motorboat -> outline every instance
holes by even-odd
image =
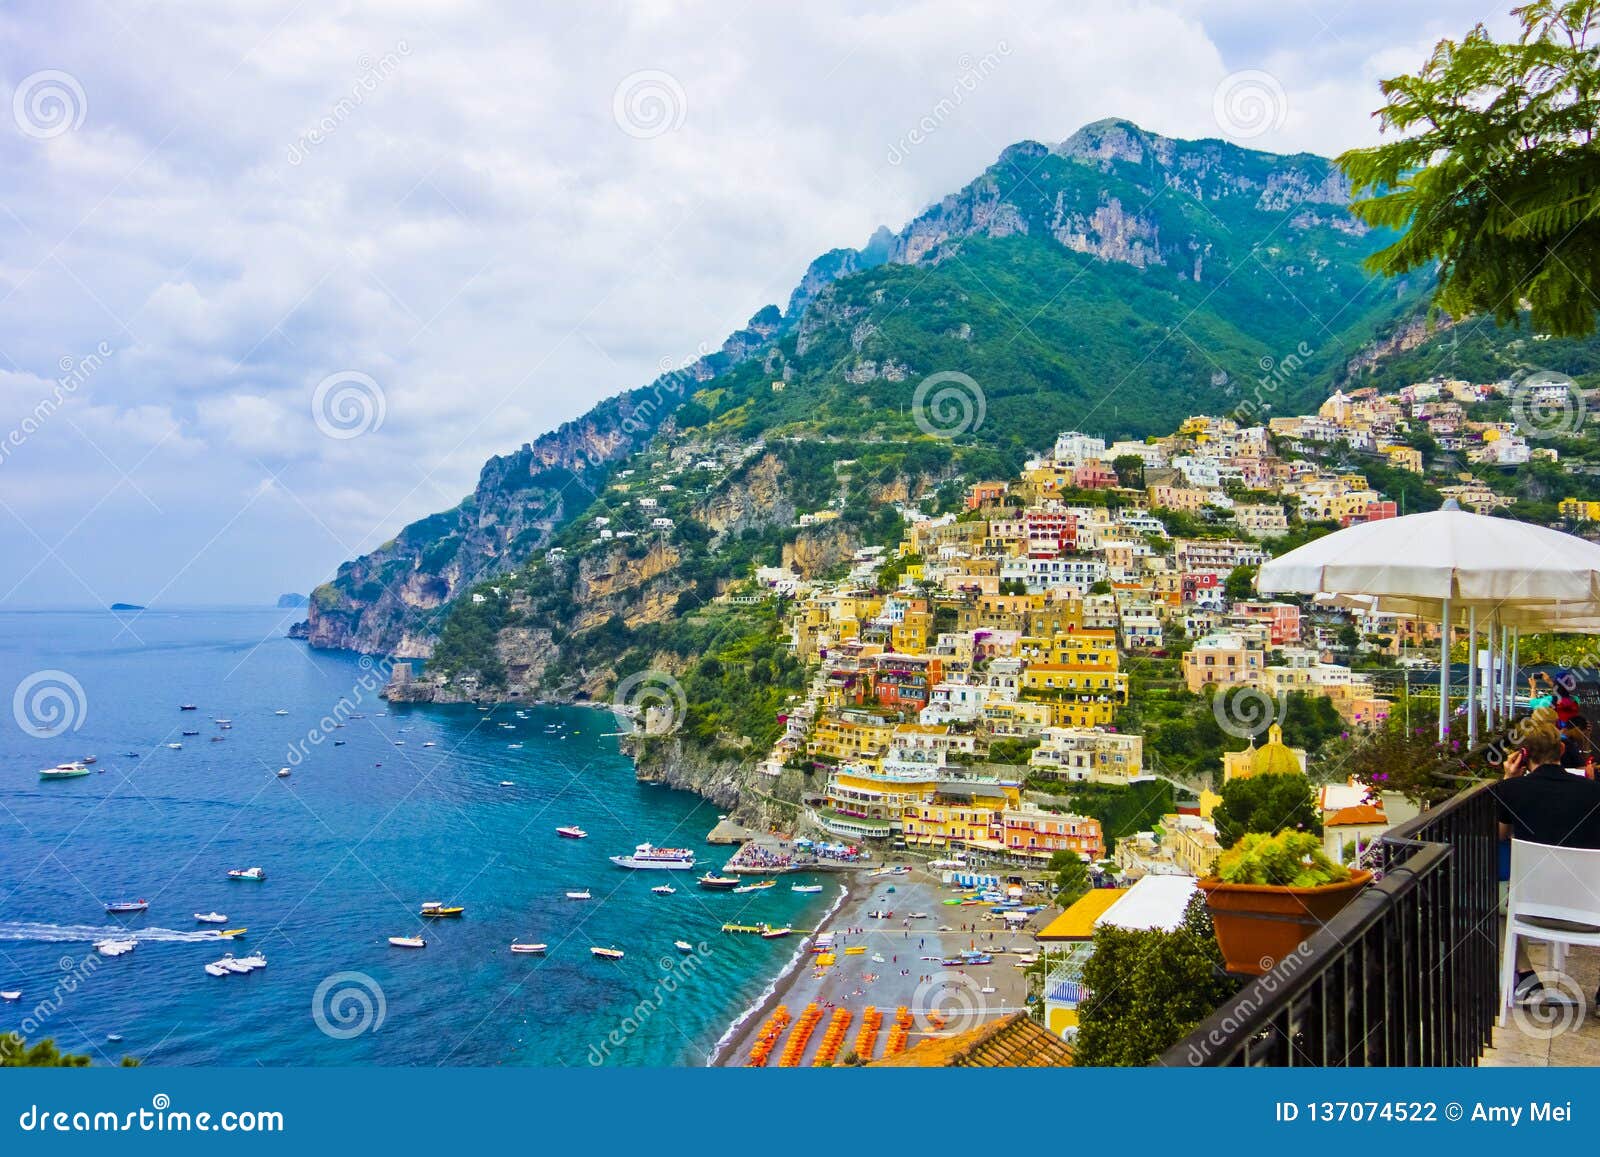
[[[765,939],[777,939],[789,936],[793,931],[792,927],[788,926],[781,927],[769,927],[760,933],[761,937]]]
[[[139,899],[138,900],[113,902],[105,905],[105,911],[109,914],[127,914],[147,911],[149,905],[147,900]]]
[[[227,874],[230,880],[260,882],[265,880],[266,876],[263,869],[259,867],[249,867],[251,868],[229,870]]]
[[[694,946],[688,942],[680,939],[674,941],[674,947],[681,953],[686,954],[690,954],[694,952]]]
[[[791,892],[801,894],[817,894],[823,892],[823,886],[818,884],[810,885],[791,885]]]
[[[290,776],[292,770],[288,767],[281,767],[277,773],[277,777],[282,778]]]
[[[228,929],[223,930],[217,934],[219,938],[228,939],[235,939],[241,937],[247,932],[247,928],[241,927],[242,928]]]
[[[605,947],[591,946],[590,950],[592,955],[599,958],[611,960],[620,960],[624,958],[624,952],[614,947]]]
[[[265,967],[267,963],[266,956],[258,952],[237,959],[236,964],[246,971],[251,971]]]
[[[190,703],[180,705],[179,710],[182,711],[192,711],[197,710],[197,705]]]
[[[514,781],[500,781],[498,786],[505,787],[511,787],[515,786]]]
[[[207,974],[218,977],[227,975],[230,971],[217,962],[204,964],[204,970]]]
[[[435,741],[426,741],[421,745],[425,748],[437,746]]]
[[[575,839],[582,839],[587,838],[587,831],[576,825],[569,825],[556,828],[556,832],[560,837]]]
[[[568,891],[565,894],[567,899],[572,900],[588,900],[592,898],[591,892],[586,888],[582,890]]]
[[[21,995],[21,990],[5,990],[0,992],[0,1000],[4,1000],[10,1002],[14,1002],[20,999]]]
[[[388,938],[388,943],[392,946],[403,948],[417,949],[426,948],[426,940],[420,937],[392,936]]]
[[[197,922],[216,924],[227,922],[227,916],[214,911],[209,913],[195,913],[194,917]]]
[[[739,878],[717,876],[708,872],[697,879],[697,883],[703,888],[710,890],[731,890],[739,886]]]
[[[464,911],[464,906],[448,906],[438,902],[426,902],[421,906],[420,915],[424,917],[435,918],[447,918],[460,917]]]
[[[744,884],[736,886],[732,889],[734,894],[745,894],[768,890],[776,886],[777,880],[768,880],[752,884]]]
[[[660,895],[670,895],[675,894],[676,888],[669,884],[663,884],[651,888],[652,893]]]
[[[56,765],[52,768],[40,769],[38,774],[41,779],[63,779],[80,777],[92,774],[91,769],[81,761],[76,761]]]
[[[106,957],[114,957],[126,954],[134,950],[136,946],[136,941],[132,939],[123,939],[109,938],[93,944],[95,951],[100,955]]]
[[[620,867],[632,869],[684,870],[693,868],[696,862],[693,850],[678,848],[658,848],[647,842],[637,845],[633,853],[609,857],[612,863]]]
[[[276,709],[273,714],[276,716],[287,716],[289,713],[289,711],[285,709]]]
[[[181,731],[182,736],[187,737],[198,736],[201,732],[197,729],[186,729]]]
[[[547,950],[547,944],[541,943],[513,942],[510,946],[510,951],[515,954],[525,954],[544,955]]]
[[[181,742],[170,742],[166,744],[168,749],[173,750],[181,750],[183,746]]]

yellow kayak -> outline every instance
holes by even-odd
[[[864,954],[866,950],[865,946],[853,946],[844,948],[844,954],[853,956]]]

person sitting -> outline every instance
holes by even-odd
[[[1538,722],[1524,734],[1522,747],[1506,757],[1503,780],[1490,789],[1495,799],[1501,840],[1515,839],[1540,844],[1571,848],[1600,849],[1600,782],[1570,773],[1562,766],[1563,750],[1562,735],[1551,722]],[[1519,944],[1515,990],[1517,999],[1524,1002],[1540,993],[1542,985]]]
[[[1561,761],[1562,766],[1570,771],[1580,771],[1593,778],[1595,750],[1588,718],[1580,713],[1565,722],[1562,732],[1563,751]]]

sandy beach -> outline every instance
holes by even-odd
[[[764,1023],[781,1003],[794,1019],[813,1000],[825,1011],[823,1025],[841,1007],[853,1013],[840,1059],[852,1050],[864,1010],[872,1005],[885,1019],[871,1059],[881,1057],[896,1008],[904,1005],[913,1013],[909,1047],[931,1035],[953,1035],[1024,1007],[1026,987],[1018,957],[1036,950],[1033,935],[1055,912],[1039,912],[1021,929],[1007,929],[989,915],[989,908],[946,905],[958,893],[941,885],[937,876],[917,867],[908,875],[873,876],[863,870],[838,877],[850,894],[816,931],[835,933],[834,965],[819,970],[809,950],[754,1011],[748,1011],[719,1047],[712,1063],[727,1066],[744,1066]],[[973,948],[994,954],[993,964],[964,967],[947,966],[940,962]],[[801,1055],[800,1065],[811,1065],[824,1037],[819,1028]],[[870,916],[873,911],[893,913],[884,919]]]

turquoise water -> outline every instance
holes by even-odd
[[[28,713],[37,691],[59,686],[75,728],[48,739],[30,735],[11,711],[0,720],[0,990],[22,989],[21,1001],[0,1004],[0,1033],[22,1031],[111,1063],[127,1052],[155,1065],[551,1065],[703,1063],[718,1037],[792,956],[797,943],[720,934],[723,921],[813,922],[833,895],[793,896],[787,884],[754,896],[704,893],[690,872],[624,872],[605,859],[644,841],[694,848],[705,866],[720,866],[728,851],[703,845],[717,812],[692,795],[636,783],[609,712],[574,708],[500,708],[390,706],[375,698],[383,670],[356,656],[313,651],[282,636],[296,612],[209,609],[182,613],[16,612],[0,613],[0,695],[24,688],[21,719],[35,725],[60,717]],[[267,955],[265,970],[214,979],[201,967],[230,949]],[[41,783],[36,769],[93,753],[98,759],[91,777]],[[140,941],[134,952],[111,959],[90,956],[92,941],[120,927]],[[215,910],[250,933],[230,946],[192,916]],[[465,905],[462,920],[422,922],[416,913],[425,899]],[[148,898],[148,914],[108,918],[104,902]],[[547,958],[510,955],[511,940],[548,942]],[[228,869],[263,866],[266,883],[228,882]],[[420,952],[388,947],[389,935],[424,935]],[[558,839],[554,828],[575,822],[590,832],[583,841]],[[591,944],[624,949],[621,963],[593,959]],[[678,894],[656,897],[649,888],[670,879]],[[564,892],[588,887],[592,901],[568,901]],[[318,722],[341,705],[342,729]],[[686,957],[672,947],[679,938],[697,947]]]

